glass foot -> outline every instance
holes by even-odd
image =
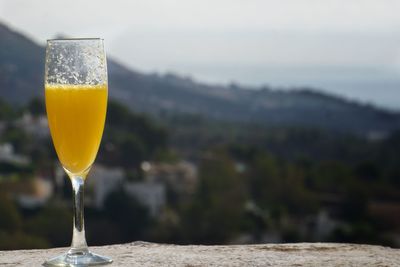
[[[74,254],[70,254],[66,253],[55,257],[48,260],[43,263],[43,266],[61,266],[76,267],[80,267],[98,265],[103,265],[112,263],[112,259],[111,258],[95,254],[90,252],[85,252],[87,253],[79,254],[80,255]]]

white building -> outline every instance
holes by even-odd
[[[98,208],[102,208],[105,200],[108,194],[116,190],[120,186],[121,186],[124,180],[124,171],[120,168],[108,168],[99,164],[95,164],[89,173],[88,178],[86,181],[86,186],[85,193],[87,197],[84,198],[88,205],[92,205]]]
[[[188,194],[193,193],[196,187],[197,179],[197,167],[193,164],[189,162],[185,161],[181,161],[176,163],[156,163],[142,162],[142,168],[145,174],[145,180],[150,183],[161,183],[166,184],[175,190],[178,194]]]
[[[16,154],[15,153],[12,144],[8,143],[2,143],[4,144],[0,144],[0,160],[1,162],[5,162],[23,165],[29,164],[31,162],[30,161],[28,157]]]
[[[143,205],[148,208],[151,216],[156,217],[160,214],[162,209],[166,203],[166,194],[165,185],[160,183],[138,182],[133,182],[125,184],[124,188],[129,195],[133,196]]]
[[[17,193],[16,198],[20,205],[26,208],[34,208],[42,206],[48,201],[53,194],[54,190],[52,185],[50,181],[41,177],[36,177],[31,181],[27,182],[26,188],[30,187],[29,192],[25,192]]]
[[[46,138],[51,135],[50,134],[47,117],[44,115],[37,116],[37,117],[33,116],[29,113],[25,113],[17,122],[17,126],[21,127],[24,131],[35,136],[39,138]]]

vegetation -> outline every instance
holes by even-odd
[[[96,245],[127,242],[138,240],[178,243],[218,244],[250,242],[287,241],[317,241],[356,242],[400,246],[392,236],[398,232],[400,222],[392,210],[400,205],[400,164],[398,154],[400,147],[400,132],[394,132],[387,138],[371,141],[362,136],[304,128],[269,128],[257,125],[206,120],[200,116],[165,116],[156,120],[141,114],[132,113],[128,108],[110,100],[107,118],[107,125],[97,162],[125,170],[127,180],[136,181],[143,179],[143,171],[140,166],[143,161],[158,162],[175,162],[180,159],[188,159],[196,164],[198,172],[196,188],[189,196],[179,197],[180,192],[168,186],[168,201],[161,214],[156,217],[150,216],[149,210],[122,188],[118,188],[107,197],[102,208],[86,208],[87,235],[89,244]],[[45,112],[43,105],[39,100],[34,100],[17,110],[0,101],[0,117],[5,126],[0,132],[1,143],[11,143],[16,153],[32,158],[32,163],[19,165],[0,161],[0,249],[37,248],[68,245],[71,234],[70,188],[67,179],[61,193],[57,192],[45,205],[32,208],[23,207],[18,200],[17,193],[29,189],[32,177],[39,174],[49,177],[53,184],[55,154],[48,136],[44,139],[28,133],[16,123],[22,114],[28,112],[37,117]]]

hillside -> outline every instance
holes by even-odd
[[[199,83],[187,78],[183,78],[172,74],[161,75],[155,74],[143,74],[129,69],[109,58],[108,63],[110,96],[138,111],[155,114],[166,113],[183,113],[200,114],[205,117],[220,120],[260,123],[267,126],[294,126],[320,128],[360,133],[385,132],[400,128],[400,115],[395,113],[349,101],[317,92],[311,89],[281,91],[266,87],[255,89],[250,89],[235,85],[228,86],[210,85]],[[6,26],[0,24],[0,97],[12,103],[21,104],[36,96],[43,96],[44,47],[38,45],[19,33],[11,30]]]

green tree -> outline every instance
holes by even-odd
[[[45,105],[42,99],[38,98],[34,98],[28,102],[25,108],[25,110],[35,116],[46,114]]]
[[[254,160],[250,166],[250,170],[248,174],[248,178],[249,186],[251,197],[255,200],[257,204],[264,208],[270,207],[279,203],[279,200],[284,190],[284,183],[279,164],[275,158],[268,154],[264,152],[265,153],[259,153],[254,159]]]
[[[13,120],[11,119],[15,118],[16,114],[15,110],[11,107],[11,105],[6,102],[2,99],[0,99],[0,120]]]
[[[58,205],[49,205],[42,210],[36,215],[32,219],[28,220],[25,226],[25,229],[27,233],[38,236],[46,240],[53,246],[67,246],[71,243],[72,229],[72,222],[71,224],[72,213],[69,208]]]
[[[49,248],[49,243],[44,239],[35,235],[30,235],[22,232],[18,232],[14,233],[0,231],[0,250],[6,250],[29,249]]]
[[[23,232],[23,220],[16,206],[9,196],[0,193],[0,250],[21,249],[43,248],[47,248],[49,245],[45,238],[37,235],[37,233],[29,234]]]
[[[138,169],[141,162],[145,160],[150,160],[159,156],[166,148],[167,138],[167,134],[165,129],[158,126],[146,116],[133,113],[126,107],[113,101],[109,101],[106,126],[103,141],[103,145],[99,154],[99,161],[111,165],[122,166],[126,168],[134,168]]]
[[[242,177],[236,172],[233,160],[224,151],[215,151],[203,159],[199,167],[199,183],[198,188],[193,200],[186,209],[182,216],[183,224],[182,228],[183,234],[183,242],[192,243],[224,243],[234,238],[240,232],[240,228],[244,218],[244,209],[246,197],[245,185]]]
[[[0,230],[7,232],[14,232],[19,231],[22,225],[22,220],[17,208],[14,203],[10,198],[10,197],[1,193],[0,196]]]
[[[152,226],[152,222],[147,209],[142,205],[133,197],[128,195],[122,188],[109,194],[104,203],[104,213],[107,219],[117,227],[120,233],[119,242],[129,242],[142,239],[147,236],[147,231]]]

